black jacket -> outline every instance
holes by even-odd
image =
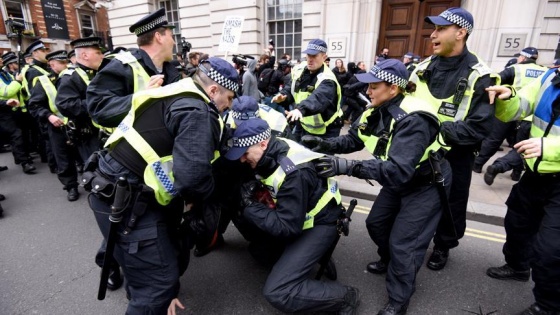
[[[416,168],[427,147],[433,142],[438,133],[438,126],[436,117],[419,113],[412,113],[394,125],[390,147],[388,148],[386,161],[375,159],[361,161],[359,172],[351,175],[359,178],[375,180],[385,187],[399,187],[411,181],[415,175],[428,173],[427,164],[416,170]],[[392,117],[388,110],[390,106],[399,106],[404,97],[399,95],[379,107],[368,116],[366,124],[360,124],[361,117],[353,123],[347,135],[326,139],[334,146],[332,151],[323,153],[349,153],[361,150],[366,146],[358,135],[358,130],[363,129],[363,134],[372,134],[378,136],[384,131],[389,131]]]
[[[489,102],[489,97],[485,89],[496,82],[489,74],[483,76],[476,82],[469,111],[464,121],[447,121],[442,123],[441,131],[445,141],[449,145],[453,147],[460,146],[469,147],[474,150],[478,148],[482,140],[489,135],[492,127],[495,108]],[[438,56],[432,57],[432,60],[425,72],[424,78],[427,82],[430,93],[435,97],[439,99],[447,98],[451,96],[455,93],[458,81],[462,78],[468,79],[470,72],[473,71],[472,67],[478,63],[478,58],[465,47],[462,53],[457,56],[446,58]]]
[[[262,203],[255,203],[245,208],[243,215],[247,220],[270,235],[284,239],[292,239],[302,234],[306,213],[314,208],[320,198],[327,189],[327,180],[318,176],[313,163],[309,162],[297,166],[297,170],[287,175],[277,195],[276,209],[272,210]],[[265,178],[272,174],[279,166],[279,161],[287,154],[289,147],[287,143],[280,139],[272,138],[263,156],[257,165],[256,173]],[[336,201],[331,200],[326,207],[319,212],[314,218],[314,225],[334,224],[341,213],[341,205],[336,205]]]
[[[129,111],[131,107],[132,94],[134,93],[134,85],[133,72],[130,66],[124,64],[118,60],[114,59],[102,69],[101,69],[91,82],[87,90],[87,109],[96,122],[103,126],[110,127],[115,127],[119,124]],[[147,53],[141,49],[128,49],[138,60],[149,76],[158,74],[157,70],[155,66]],[[179,71],[170,63],[164,62],[163,67],[164,81],[163,86],[181,79]]]
[[[39,81],[31,90],[31,94],[27,107],[31,115],[37,120],[42,123],[48,123],[48,119],[53,113],[50,108],[49,103],[48,97],[43,86]],[[55,86],[56,87],[58,86],[60,81],[57,77],[55,80],[56,74],[51,74],[49,77]]]
[[[31,66],[30,65],[28,70],[25,72],[25,77],[27,81],[27,88],[30,94],[33,86],[33,79],[38,76],[43,75],[43,73]],[[50,72],[50,69],[47,63],[44,63],[37,60],[33,59],[33,65],[35,65],[43,69],[48,72]]]
[[[62,75],[59,79],[58,90],[56,100],[56,105],[61,114],[71,119],[76,120],[80,119],[85,120],[89,119],[89,115],[86,104],[86,93],[88,86],[77,72],[72,69],[68,71],[73,71],[71,75]],[[85,71],[90,81],[98,72],[80,64],[75,66]]]

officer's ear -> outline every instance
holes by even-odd
[[[457,33],[456,39],[459,40],[464,40],[467,35],[467,29],[465,28],[458,28]]]

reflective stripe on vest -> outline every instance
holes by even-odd
[[[453,103],[454,94],[445,99],[436,99],[430,92],[427,83],[419,78],[417,72],[427,70],[433,56],[420,63],[411,75],[409,80],[415,83],[417,87],[413,95],[419,98],[430,102],[436,107],[438,115],[438,119],[443,122],[446,121],[463,121],[468,113],[474,90],[475,85],[478,79],[483,76],[488,74],[497,80],[497,84],[499,84],[500,79],[498,75],[493,73],[491,69],[477,57],[478,63],[474,65],[469,75],[467,88],[460,103],[456,109],[450,110],[443,105],[443,103]]]
[[[317,75],[317,80],[314,86],[316,90],[322,81],[328,79],[336,83],[337,91],[337,102],[336,109],[332,116],[325,121],[323,119],[322,114],[317,114],[302,117],[301,124],[304,130],[311,134],[318,135],[322,135],[326,133],[326,127],[333,123],[337,118],[342,116],[341,104],[341,99],[342,95],[340,86],[334,74],[331,69],[324,65],[323,68],[323,72]],[[307,64],[306,62],[302,62],[292,70],[292,81],[291,90],[296,106],[308,97],[312,93],[302,90],[296,93],[295,88],[296,81],[299,79],[305,69]]]
[[[313,209],[306,213],[306,217],[304,222],[303,229],[308,229],[314,227],[314,217],[334,198],[339,205],[341,202],[341,195],[337,181],[332,177],[328,179],[328,187],[319,200]],[[285,158],[283,159],[288,159],[290,166],[294,166],[309,162],[325,155],[317,153],[310,150],[293,141],[282,138],[276,138],[287,143],[290,148]],[[260,181],[270,190],[271,195],[275,202],[277,202],[276,196],[286,176],[286,172],[282,166],[279,166],[270,176]]]
[[[134,93],[132,97],[132,106],[129,112],[106,142],[105,146],[108,147],[112,144],[123,138],[137,151],[148,164],[144,172],[144,180],[146,184],[154,190],[156,200],[162,205],[167,205],[178,193],[173,184],[174,180],[172,171],[173,167],[173,162],[172,155],[161,157],[152,148],[133,127],[136,113],[140,108],[150,100],[164,98],[185,93],[191,93],[201,97],[206,103],[210,102],[207,96],[198,89],[190,77],[157,89],[150,89]],[[218,115],[221,131],[223,131],[223,122],[220,115]],[[219,157],[219,152],[215,150],[213,162]]]
[[[114,58],[120,61],[124,64],[128,64],[132,69],[133,73],[134,87],[134,93],[141,91],[145,89],[150,79],[150,77],[145,70],[138,61],[138,59],[131,54],[133,53],[126,51],[128,52],[122,52],[114,56]]]
[[[22,79],[23,90],[25,91],[26,95],[24,96],[25,100],[28,100],[31,92],[30,92],[27,79],[26,77],[26,73],[31,67],[35,69],[44,75],[49,75],[49,72],[40,67],[36,65],[27,65],[25,66],[24,66],[21,72],[23,80]],[[31,87],[33,87],[36,81],[34,77]]]
[[[424,112],[433,115],[436,120],[438,115],[432,105],[416,97],[406,95],[399,107],[406,113],[409,114],[416,112]],[[358,136],[363,141],[366,148],[371,154],[373,154],[379,138],[373,135],[368,136],[363,134],[361,129],[358,129]],[[420,166],[420,163],[428,159],[430,151],[436,151],[440,149],[441,145],[439,141],[435,140],[426,149],[416,167]],[[391,120],[390,133],[390,137],[385,151],[385,155],[377,157],[381,159],[381,160],[386,161],[388,157],[387,154],[392,143],[394,125],[396,121],[393,117]],[[358,125],[367,124],[367,118],[372,114],[375,109],[374,108],[370,108],[363,113]]]
[[[548,68],[532,63],[527,64],[515,64],[511,66],[515,71],[515,77],[513,85],[514,88],[519,89],[521,88],[540,76],[548,70]]]
[[[45,92],[47,96],[49,105],[49,108],[53,114],[60,118],[64,121],[64,124],[66,124],[68,120],[68,118],[62,115],[58,110],[55,104],[56,94],[57,96],[57,91],[55,86],[52,82],[46,75],[42,75],[42,76],[37,77]]]

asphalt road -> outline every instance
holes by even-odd
[[[6,214],[0,221],[0,315],[29,314],[124,314],[127,303],[124,289],[108,293],[104,302],[96,299],[100,269],[94,264],[94,255],[101,241],[101,237],[83,191],[79,201],[70,203],[55,176],[49,173],[47,165],[38,163],[38,173],[34,175],[23,174],[20,167],[13,164],[11,153],[2,153],[0,157],[0,165],[8,165],[10,170],[0,173],[0,193],[6,194],[7,200],[2,202]],[[411,301],[408,314],[491,314],[517,314],[532,303],[532,282],[521,283],[494,280],[484,275],[487,267],[504,264],[501,249],[505,237],[503,227],[469,221],[467,234],[457,249],[452,250],[449,264],[443,271],[435,272],[423,267],[417,276],[417,290]],[[182,279],[180,296],[188,308],[180,314],[279,314],[260,294],[268,272],[254,262],[247,252],[247,244],[232,225],[225,235],[226,245],[204,257],[192,258],[190,267]],[[354,214],[350,235],[342,238],[334,254],[340,282],[358,287],[361,293],[360,314],[375,314],[387,301],[384,277],[367,273],[365,267],[367,263],[377,259],[376,248],[369,238],[364,224],[371,202],[361,200]]]

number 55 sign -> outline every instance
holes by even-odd
[[[346,55],[346,38],[330,38],[328,42],[328,48],[327,55],[330,57],[345,57]]]
[[[499,43],[498,56],[505,57],[513,57],[513,55],[520,52],[525,47],[527,34],[509,34],[503,33]]]

